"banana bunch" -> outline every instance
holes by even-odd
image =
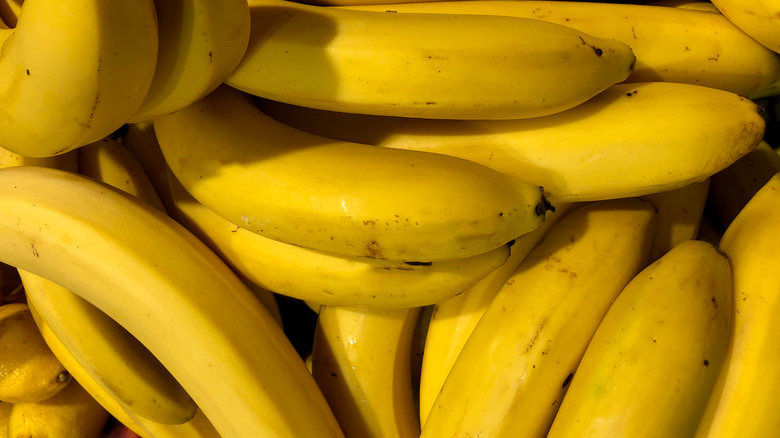
[[[780,95],[779,9],[770,0],[730,1],[663,0],[636,2],[466,0],[389,3],[385,0],[0,0],[0,339],[0,429],[15,437],[97,438],[111,425],[142,438],[342,437],[369,438],[604,436],[741,436],[747,426],[752,437],[777,428],[778,360],[772,341],[775,307],[780,160],[770,136],[780,125],[775,111]],[[23,316],[24,328],[12,335],[4,332]]]

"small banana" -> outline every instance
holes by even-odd
[[[182,108],[204,96],[221,84],[243,57],[248,44],[250,31],[250,18],[247,0],[154,0],[158,19],[159,43],[157,62],[151,86],[141,106],[128,121],[134,123],[151,120]]]
[[[420,430],[419,418],[414,407],[411,373],[411,357],[413,334],[420,311],[419,307],[392,309],[370,309],[329,306],[323,306],[320,311],[314,336],[312,355],[312,375],[322,390],[342,428],[346,437],[362,438],[366,437],[405,438],[419,436]]]
[[[127,121],[140,106],[151,84],[157,59],[158,37],[155,7],[152,0],[35,0],[23,2],[21,15],[15,28],[0,30],[0,42],[3,46],[3,55],[0,59],[0,146],[13,152],[34,157],[58,155],[98,140],[110,134]]]
[[[39,276],[19,270],[28,301],[35,308],[50,329],[81,366],[114,398],[119,400],[131,410],[139,415],[164,424],[181,424],[190,420],[198,410],[198,406],[164,366],[138,341],[112,319],[85,300],[69,290]]]
[[[655,206],[657,213],[657,225],[649,260],[652,262],[656,260],[680,243],[697,237],[705,207],[708,198],[711,178],[707,178],[703,181],[691,184],[680,188],[648,195],[640,197]]]
[[[154,125],[161,150],[174,175],[195,199],[235,225],[269,238],[290,244],[342,255],[421,263],[462,259],[494,250],[540,225],[549,207],[539,185],[513,179],[487,167],[462,159],[434,153],[386,148],[327,139],[286,126],[263,114],[239,90],[223,85],[203,99],[176,113],[156,119]]]
[[[728,260],[710,243],[687,239],[678,244],[633,278],[616,299],[595,332],[570,383],[547,437],[552,438],[617,437],[656,438],[690,437],[695,431],[725,358],[729,343],[729,328],[732,308],[731,271]]]
[[[626,82],[662,81],[687,83],[720,89],[747,96],[761,92],[780,79],[780,56],[751,38],[722,15],[686,8],[673,8],[615,2],[483,0],[450,1],[413,2],[397,4],[348,6],[349,9],[368,11],[391,11],[401,13],[456,14],[472,14],[495,15],[533,19],[570,27],[594,37],[616,40],[630,45],[636,57],[636,65]]]
[[[168,216],[131,195],[87,177],[55,169],[25,166],[0,169],[0,261],[53,281],[81,296],[122,325],[152,352],[180,383],[210,420],[219,434],[236,438],[266,436],[343,436],[328,405],[300,357],[275,320],[258,299],[208,247]]]
[[[80,365],[73,355],[57,337],[36,308],[34,303],[30,302],[29,307],[35,322],[42,336],[52,352],[74,378],[112,417],[126,426],[132,431],[143,438],[220,438],[211,424],[199,409],[191,420],[183,424],[176,425],[162,424],[136,414],[123,403],[103,388],[99,382],[93,378],[87,370]]]
[[[696,434],[696,438],[767,436],[780,429],[780,418],[775,408],[780,392],[780,373],[777,366],[780,361],[780,351],[775,343],[780,326],[777,316],[780,306],[780,173],[776,173],[760,188],[728,226],[718,245],[719,250],[726,254],[731,264],[734,308],[732,314],[731,339],[726,359]]]
[[[780,4],[775,0],[712,0],[713,5],[736,26],[744,32],[775,52],[780,53]]]
[[[506,262],[483,278],[477,283],[455,296],[438,302],[434,306],[427,329],[421,367],[419,405],[421,425],[425,423],[430,410],[455,360],[484,312],[508,278],[513,274],[525,258],[545,236],[550,229],[571,211],[578,207],[578,204],[557,205],[555,212],[549,213],[545,223],[535,230],[517,238],[511,248],[511,252]]]
[[[64,389],[49,399],[37,402],[16,403],[12,408],[9,419],[8,432],[8,438],[52,437],[65,438],[99,438],[109,418],[109,413],[75,380]]]
[[[529,118],[555,113],[579,104],[628,77],[634,67],[635,57],[629,45],[614,40],[596,38],[568,27],[536,20],[494,16],[473,16],[450,14],[403,14],[330,8],[277,0],[249,0],[252,30],[246,54],[225,83],[256,96],[322,109],[368,114],[431,118],[482,119]]]
[[[306,248],[270,239],[237,226],[221,217],[194,199],[171,174],[170,181],[172,202],[171,215],[208,245],[248,282],[277,293],[317,304],[312,309],[325,305],[374,308],[418,307],[435,303],[460,293],[503,264],[510,255],[510,245],[505,245],[485,253],[467,258],[448,261],[425,263],[409,263],[399,260],[386,260],[363,257],[345,256]]]
[[[12,152],[4,148],[0,147],[0,168],[19,166],[37,166],[57,168],[74,172],[78,172],[78,155],[76,151],[71,152],[48,157],[31,157]]]
[[[320,111],[266,100],[259,105],[266,114],[290,126],[329,138],[394,148],[441,153],[470,160],[516,178],[543,186],[545,195],[553,204],[638,196],[679,188],[703,180],[732,163],[758,145],[767,127],[759,105],[739,95],[707,87],[669,82],[616,84],[578,107],[554,115],[533,119],[476,121],[393,118]]]
[[[421,437],[541,437],[547,432],[573,374],[592,336],[614,299],[625,286],[647,263],[656,221],[655,210],[649,203],[634,198],[589,203],[571,212],[550,229],[543,241],[532,250],[498,292],[475,327],[452,366],[423,426]]]

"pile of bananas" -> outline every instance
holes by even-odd
[[[504,0],[411,1],[388,4],[386,0],[0,0],[0,293],[0,437],[98,438],[417,437],[726,437],[767,435],[780,429],[776,405],[780,391],[780,351],[773,343],[780,306],[780,156],[773,147],[780,119],[780,0],[662,0],[627,2]],[[36,425],[63,425],[67,431],[30,431]],[[4,335],[24,313],[27,328]],[[39,406],[69,406],[54,413]]]

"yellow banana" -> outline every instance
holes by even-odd
[[[723,224],[727,226],[739,213],[745,205],[752,197],[775,173],[780,172],[780,157],[766,141],[762,141],[756,148],[738,160],[730,166],[713,175],[711,179],[711,188],[709,198],[712,207]]]
[[[48,157],[32,157],[18,154],[0,147],[0,168],[19,166],[40,166],[57,168],[74,172],[78,172],[78,156],[77,151],[66,153]]]
[[[710,243],[687,239],[680,243],[633,278],[616,299],[597,329],[575,372],[547,437],[552,438],[614,437],[657,438],[690,437],[695,431],[724,360],[728,346],[732,304],[731,271],[728,260]]]
[[[766,124],[760,113],[761,107],[747,99],[726,91],[687,84],[660,82],[617,84],[585,103],[562,113],[536,119],[478,121],[432,120],[381,117],[320,111],[268,101],[261,102],[262,111],[284,123],[324,137],[388,147],[441,153],[471,160],[511,176],[543,186],[545,195],[553,204],[644,195],[674,189],[703,180],[732,163],[755,147],[761,140]]]
[[[643,196],[642,198],[654,205],[657,211],[657,225],[649,260],[652,262],[656,260],[680,243],[697,237],[708,196],[711,178],[707,178],[703,181],[695,183],[676,189]]]
[[[662,81],[687,83],[721,89],[745,96],[760,92],[780,79],[780,56],[751,38],[722,15],[685,8],[673,8],[622,3],[562,1],[468,0],[452,1],[414,2],[399,4],[347,6],[351,9],[367,11],[392,11],[400,13],[477,14],[506,16],[534,19],[570,27],[594,37],[616,40],[630,45],[636,57],[636,65],[626,82]]]
[[[30,302],[29,307],[34,320],[46,343],[57,358],[80,385],[115,419],[143,438],[220,438],[200,409],[191,420],[183,424],[176,425],[162,424],[136,414],[102,387],[100,383],[93,378],[87,370],[80,365],[73,355],[57,337],[35,306],[34,302]]]
[[[290,244],[343,255],[423,263],[466,258],[493,250],[540,225],[549,206],[538,185],[513,179],[491,169],[466,160],[428,152],[406,151],[327,139],[286,126],[263,114],[239,91],[224,85],[203,99],[176,113],[155,120],[154,125],[160,147],[172,172],[194,198],[235,225],[266,237]]]
[[[158,360],[134,337],[130,335],[112,319],[85,300],[69,290],[39,276],[20,270],[28,302],[32,303],[48,326],[74,358],[112,397],[120,400],[131,410],[139,415],[164,424],[181,424],[191,420],[198,408],[190,396]]]
[[[543,437],[552,422],[570,379],[600,321],[619,292],[647,263],[655,226],[655,210],[649,203],[633,198],[591,203],[574,210],[552,227],[542,242],[531,251],[495,296],[464,345],[442,387],[423,426],[421,437]]]
[[[423,15],[390,13],[330,8],[277,0],[249,0],[252,30],[246,55],[226,81],[230,85],[257,96],[321,109],[369,114],[430,118],[483,119],[527,118],[555,113],[579,104],[611,85],[628,77],[636,59],[628,45],[613,40],[596,38],[568,27],[540,21],[496,16],[472,16],[449,14]]]
[[[346,437],[363,438],[371,437],[394,438],[418,437],[420,432],[419,418],[414,407],[411,373],[411,356],[413,335],[420,309],[419,307],[395,309],[370,309],[328,306],[323,306],[320,311],[314,336],[312,355],[312,375],[322,390],[342,428]]]
[[[234,225],[198,202],[171,175],[172,216],[202,240],[226,261],[232,268],[249,282],[277,293],[317,304],[356,307],[385,308],[414,307],[432,304],[460,293],[503,264],[509,256],[510,246],[506,245],[482,254],[463,259],[422,264],[362,257],[346,256],[310,249],[273,240]]]
[[[257,298],[213,252],[168,216],[126,193],[83,176],[53,169],[34,167],[0,168],[0,234],[4,243],[0,248],[0,261],[51,280],[78,294],[117,321],[149,349],[183,386],[221,435],[235,438],[266,436],[342,436],[341,431],[319,389],[299,356],[274,319]]]
[[[775,0],[710,0],[717,9],[736,26],[748,35],[752,37],[773,51],[780,53],[780,3]]]
[[[516,239],[512,247],[508,260],[477,283],[456,296],[439,302],[435,304],[427,329],[421,367],[419,404],[420,422],[424,424],[431,408],[455,360],[481,317],[499,290],[528,254],[544,237],[549,230],[563,217],[579,205],[575,204],[564,204],[557,207],[555,213],[549,213],[545,223],[535,230]]]
[[[36,438],[40,437],[75,438],[99,438],[109,418],[109,413],[75,380],[64,389],[49,399],[37,402],[16,403],[12,408],[9,419],[8,432],[9,438]]]
[[[169,169],[160,149],[157,141],[153,123],[149,122],[141,122],[126,125],[122,136],[117,139],[122,145],[132,153],[145,172],[150,181],[155,188],[158,196],[167,210],[171,208],[172,204],[168,181]]]
[[[780,361],[780,351],[776,346],[777,333],[780,329],[777,313],[780,308],[780,200],[780,172],[771,178],[755,194],[727,228],[719,244],[719,248],[731,262],[734,307],[732,315],[731,341],[726,359],[697,433],[695,437],[749,437],[770,436],[780,429],[780,418],[775,408],[780,388],[780,373],[777,366]]]
[[[644,4],[655,6],[662,6],[684,8],[716,13],[720,14],[720,12],[710,1],[698,0],[650,0]]]
[[[158,36],[154,2],[150,0],[32,0],[23,3],[21,15],[16,28],[0,30],[0,41],[3,45],[3,55],[0,59],[0,146],[19,154],[37,157],[57,155],[98,140],[110,134],[127,121],[140,106],[151,84],[157,58]]]
[[[134,122],[146,121],[181,109],[207,94],[221,84],[242,58],[247,47],[250,31],[250,18],[247,0],[154,0],[158,19],[159,37],[158,58],[153,80],[143,103],[129,121]]]

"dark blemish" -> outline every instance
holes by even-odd
[[[412,266],[431,266],[432,262],[411,261],[404,261],[405,264]]]
[[[638,90],[633,90],[635,91],[627,92],[626,95],[627,97],[631,97],[637,94]]]
[[[363,223],[365,225],[374,225],[376,221],[374,220],[364,220]]]
[[[34,243],[31,243],[32,252],[35,257],[39,257],[39,255],[37,249],[35,247]]]
[[[709,365],[709,361],[705,359],[703,362],[704,366],[708,366]]]
[[[331,376],[333,377],[337,377],[337,374],[335,372],[331,372]]]
[[[568,386],[571,381],[573,377],[573,373],[569,373],[567,377],[565,379],[562,385],[562,387],[564,387]]]
[[[589,46],[599,58],[600,57],[603,55],[603,50],[592,45],[587,43],[582,37],[579,37],[583,44]]]
[[[28,69],[26,69],[26,75],[29,76],[30,76],[30,70]]]
[[[208,64],[211,65],[213,64],[213,52],[211,51],[209,51],[208,55],[209,59]]]

